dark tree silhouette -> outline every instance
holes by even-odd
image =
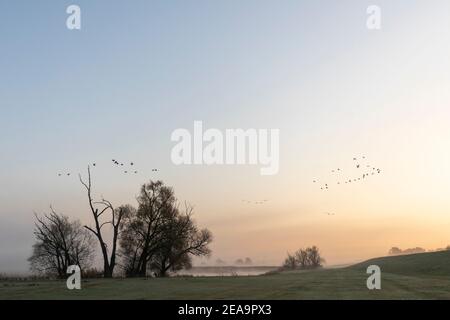
[[[79,221],[70,221],[68,217],[57,213],[51,208],[51,214],[45,214],[41,217],[35,214],[36,218],[34,233],[37,241],[33,246],[33,251],[32,256],[27,260],[30,262],[32,271],[49,275],[56,275],[61,278],[66,277],[66,272],[69,265],[78,265],[82,271],[90,267],[94,253],[92,248],[94,241],[92,235],[84,229]]]
[[[321,257],[319,250],[316,246],[313,246],[306,249],[309,264],[307,267],[313,268],[317,268],[322,267],[322,263],[326,261]]]
[[[110,201],[103,199],[100,201],[94,201],[92,195],[92,186],[90,169],[89,165],[87,171],[88,175],[88,179],[86,183],[83,179],[80,173],[79,180],[86,190],[90,209],[93,217],[95,226],[92,228],[86,225],[85,228],[92,232],[98,240],[101,249],[103,260],[103,273],[105,278],[111,278],[113,275],[114,269],[116,265],[116,261],[117,245],[119,237],[119,233],[123,219],[129,212],[129,206],[122,206],[118,208],[114,208]],[[108,246],[104,240],[104,236],[101,229],[106,225],[110,225],[112,229],[112,248],[109,252]],[[106,220],[102,218],[106,216]]]
[[[294,255],[288,253],[288,257],[285,260],[283,264],[283,268],[288,269],[313,269],[322,267],[322,263],[326,261],[321,257],[319,250],[316,246],[312,246],[305,249],[300,249],[296,251]]]
[[[309,261],[308,253],[306,250],[300,249],[295,253],[295,258],[297,262],[298,266],[298,267],[303,269],[308,267]]]
[[[149,268],[158,276],[166,276],[169,270],[173,271],[185,267],[189,267],[191,263],[190,256],[194,255],[198,256],[210,254],[208,246],[212,239],[211,233],[206,229],[198,230],[192,218],[192,208],[187,205],[182,213],[179,208],[172,188],[165,186],[162,181],[151,181],[141,187],[140,194],[137,198],[139,208],[126,217],[123,227],[120,244],[126,276],[138,276],[145,277]]]
[[[183,213],[180,212],[176,206],[171,209],[172,213],[168,218],[163,226],[163,236],[159,247],[151,262],[151,267],[159,276],[163,277],[167,275],[167,270],[176,271],[185,268],[191,268],[191,256],[208,256],[211,252],[208,246],[212,240],[212,234],[208,229],[198,230],[192,218],[193,207],[186,205]]]
[[[123,226],[121,241],[121,254],[123,257],[126,276],[146,276],[149,263],[153,256],[160,247],[164,238],[164,224],[172,213],[170,211],[176,201],[174,195],[172,188],[165,186],[162,181],[151,182],[141,186],[140,194],[137,198],[138,204],[138,209],[134,211],[132,215],[128,216]]]
[[[283,268],[290,269],[296,269],[298,265],[295,256],[292,255],[288,253],[288,255],[285,259],[283,263]]]

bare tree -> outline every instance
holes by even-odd
[[[295,256],[288,253],[288,255],[283,263],[283,268],[290,269],[296,269],[297,267],[297,261],[295,257]]]
[[[114,208],[110,201],[103,199],[100,201],[94,201],[92,195],[92,186],[90,168],[89,165],[87,170],[88,174],[88,179],[86,183],[83,179],[80,173],[79,180],[86,190],[90,209],[94,220],[94,227],[92,228],[86,225],[85,228],[92,232],[95,235],[99,242],[102,254],[104,267],[103,272],[105,278],[111,278],[113,275],[114,269],[116,265],[117,246],[121,224],[124,217],[129,211],[127,206],[122,206],[118,208]],[[104,240],[104,234],[102,233],[102,229],[105,225],[109,225],[112,229],[112,248],[109,252],[108,246]]]
[[[283,268],[290,269],[313,269],[322,267],[322,263],[326,261],[321,257],[319,250],[316,246],[312,246],[305,249],[299,249],[294,255],[288,254],[288,256],[285,260],[283,264]]]
[[[322,267],[322,263],[326,261],[321,257],[319,250],[316,246],[312,246],[312,247],[306,249],[306,250],[308,257],[308,263],[309,263],[308,267],[313,268],[317,268]]]
[[[295,257],[297,261],[298,265],[298,267],[303,268],[307,268],[308,266],[308,254],[306,250],[300,249],[295,253]]]
[[[79,221],[70,221],[68,217],[57,213],[51,208],[51,214],[44,214],[42,218],[36,214],[36,220],[34,233],[37,241],[33,246],[33,251],[32,256],[27,260],[30,262],[32,271],[40,273],[55,275],[61,278],[65,277],[68,266],[77,264],[83,270],[89,267],[92,261],[93,255],[92,245],[94,240],[89,232],[82,227]]]

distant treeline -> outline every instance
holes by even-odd
[[[392,247],[388,252],[389,255],[400,255],[413,254],[420,253],[437,251],[441,251],[450,250],[450,245],[449,245],[445,248],[439,248],[435,250],[427,250],[423,248],[419,247],[405,249],[403,250],[397,247]]]
[[[249,266],[253,265],[253,261],[248,257],[244,258],[246,259],[239,258],[235,260],[234,264],[230,264],[230,265],[243,266]],[[219,258],[217,260],[216,258],[215,264],[218,266],[223,266],[227,265],[227,262]]]

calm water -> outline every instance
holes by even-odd
[[[176,273],[176,275],[199,276],[249,276],[260,275],[265,273],[269,271],[279,268],[275,266],[249,266],[241,267],[235,266],[213,267],[201,266],[197,266],[199,267],[194,267],[188,270],[182,270]]]

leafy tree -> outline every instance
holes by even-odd
[[[210,253],[209,244],[212,240],[212,236],[209,230],[205,229],[199,231],[192,219],[192,208],[187,206],[183,214],[179,212],[178,208],[173,208],[172,214],[163,226],[163,235],[165,236],[160,239],[161,243],[151,262],[151,268],[155,271],[157,275],[163,277],[167,275],[167,270],[176,271],[185,268],[191,268],[191,256],[208,256]]]
[[[191,256],[204,256],[210,253],[208,246],[212,239],[211,233],[206,229],[199,230],[192,219],[192,207],[186,205],[184,210],[180,210],[172,188],[165,186],[162,181],[151,181],[141,187],[140,194],[137,198],[138,204],[138,210],[130,210],[131,214],[126,217],[122,229],[120,244],[121,248],[121,254],[125,270],[126,276],[146,276],[149,268],[158,276],[166,276],[168,271],[173,271],[191,266]]]

